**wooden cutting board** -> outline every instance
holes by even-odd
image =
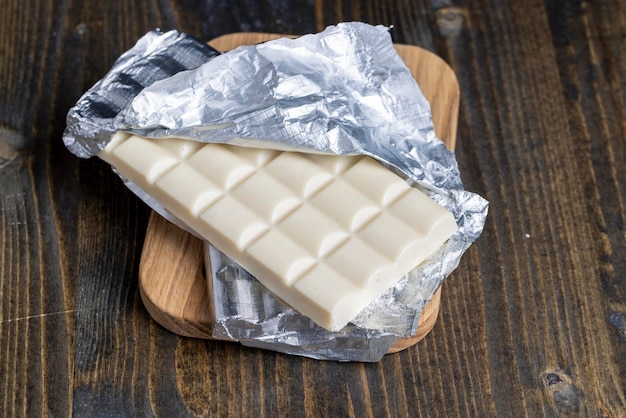
[[[184,336],[211,339],[214,317],[210,293],[204,271],[203,242],[177,227],[153,212],[149,221],[141,259],[139,275],[139,288],[143,302],[153,319],[172,332]],[[424,94],[431,104],[435,131],[452,151],[455,145],[460,92],[458,82],[452,69],[439,57],[419,47],[404,45],[396,45],[397,50],[412,72]],[[440,288],[422,311],[417,332],[413,337],[399,339],[387,353],[396,352],[412,346],[427,335],[435,324],[439,310],[441,289]],[[219,51],[227,51],[242,45],[249,45],[277,38],[282,35],[261,33],[236,33],[219,37],[208,43]]]

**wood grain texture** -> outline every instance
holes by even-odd
[[[626,4],[620,0],[530,0],[522,2],[446,0],[182,1],[7,0],[0,9],[0,411],[3,416],[319,416],[531,416],[626,417],[626,139]],[[176,337],[151,321],[139,298],[136,279],[148,210],[97,160],[82,161],[70,155],[60,143],[66,111],[90,85],[103,76],[115,58],[150,28],[179,28],[206,40],[228,33],[248,30],[297,34],[315,31],[340,20],[359,20],[390,25],[395,42],[419,45],[442,56],[455,69],[462,90],[457,145],[459,164],[466,187],[484,195],[492,204],[485,232],[444,285],[440,317],[430,336],[418,345],[371,365],[324,363],[229,344]]]
[[[163,218],[153,213],[148,224],[141,259],[138,284],[141,297],[151,317],[167,329],[179,335],[212,339],[215,319],[212,290],[204,275],[205,265],[202,255],[202,245],[190,235],[171,225]],[[454,72],[441,58],[419,47],[397,44],[396,49],[419,84],[425,97],[430,102],[435,131],[449,149],[454,149],[459,105],[459,86]],[[440,288],[422,310],[416,332],[412,337],[398,339],[388,352],[395,353],[416,344],[432,330],[438,315],[441,294]],[[251,45],[282,37],[278,34],[247,32],[224,35],[210,41],[210,45],[219,51],[228,51],[242,45]]]

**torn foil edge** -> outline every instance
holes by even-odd
[[[454,156],[435,135],[429,105],[403,61],[396,53],[386,27],[356,23],[346,23],[327,28],[323,33],[273,41],[220,55],[196,41],[178,33],[149,34],[132,50],[123,55],[106,77],[89,91],[70,112],[64,140],[71,151],[82,157],[94,155],[105,146],[111,132],[125,130],[151,137],[179,136],[199,141],[292,150],[369,155],[399,171],[454,214],[459,229],[441,250],[442,255],[423,264],[398,282],[396,286],[361,312],[353,322],[356,327],[376,332],[362,333],[354,337],[361,342],[361,354],[343,354],[352,360],[377,361],[386,351],[385,346],[399,336],[411,336],[416,330],[421,309],[430,299],[445,278],[457,265],[462,254],[481,233],[487,211],[487,203],[479,196],[463,190]],[[323,359],[341,360],[342,355],[329,348],[339,336],[314,333],[316,340],[306,337],[285,343],[276,329],[274,338],[266,326],[261,336],[245,331],[258,325],[256,315],[246,316],[218,316],[214,337],[239,341],[251,345]],[[119,75],[129,71],[135,76],[143,76],[142,60],[152,61],[159,68],[159,53],[168,56],[185,56],[190,49],[193,58],[186,66],[194,71],[177,71],[168,76],[161,72],[118,102],[120,113],[101,119],[89,104],[116,92],[122,80]],[[128,186],[154,209],[180,226],[186,227],[135,186],[126,182]],[[214,296],[216,307],[240,302],[241,295],[225,301],[217,292]],[[357,80],[324,78],[329,74],[341,74],[340,68]],[[321,57],[327,57],[323,64],[328,72],[302,71],[319,65]],[[225,262],[215,270],[214,279],[231,264]],[[376,344],[374,334],[383,336],[385,344]]]

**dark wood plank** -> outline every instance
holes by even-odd
[[[125,2],[10,0],[0,10],[0,410],[4,416],[186,416],[626,416],[626,140],[626,6],[621,0],[500,2],[436,0],[331,0],[236,2],[149,1]],[[373,364],[324,363],[213,341],[201,341],[174,336],[151,321],[138,298],[136,277],[148,210],[121,185],[105,165],[95,160],[81,161],[68,153],[60,142],[66,111],[140,35],[155,27],[182,29],[202,39],[245,30],[298,34],[315,31],[344,19],[391,25],[395,42],[416,44],[442,55],[457,71],[462,94],[457,153],[466,186],[491,200],[491,212],[485,232],[444,285],[440,318],[432,333],[417,346]]]
[[[610,155],[615,146],[623,156],[624,121],[604,114],[622,113],[623,93],[587,86],[586,80],[565,75],[577,66],[581,74],[597,73],[598,59],[583,52],[599,39],[588,30],[612,8],[624,34],[624,9],[618,2],[573,5],[530,2],[500,7],[481,17],[475,13],[486,9],[448,8],[438,12],[455,14],[462,24],[439,41],[440,48],[457,69],[462,87],[462,106],[458,153],[468,186],[481,190],[492,203],[490,221],[478,246],[484,301],[484,333],[494,405],[498,414],[520,407],[532,416],[575,413],[584,416],[622,416],[626,411],[624,370],[626,351],[610,321],[611,304],[615,312],[624,312],[625,294],[618,284],[623,276],[618,270],[625,256],[623,231],[624,209],[623,165],[605,159],[594,168],[593,150]],[[609,185],[597,184],[596,169],[611,172]],[[615,214],[612,225],[608,225],[600,212],[605,205]],[[606,286],[603,271],[609,263],[614,286]],[[615,42],[619,31],[604,33],[609,42]],[[600,202],[600,193],[610,193],[613,202]],[[613,245],[601,234],[613,235]],[[579,107],[587,101],[591,104],[585,111]],[[573,97],[572,91],[588,91]],[[599,27],[616,26],[607,21]]]

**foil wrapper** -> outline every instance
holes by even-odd
[[[86,158],[94,155],[104,148],[116,130],[113,126],[115,118],[137,95],[141,90],[157,81],[167,78],[181,71],[197,68],[208,60],[218,55],[219,52],[189,35],[175,31],[163,33],[157,29],[143,36],[134,47],[119,57],[109,72],[80,98],[78,102],[68,113],[63,139],[67,148],[79,157]]]
[[[464,190],[454,155],[435,135],[429,104],[402,59],[397,55],[386,27],[353,22],[330,26],[323,32],[294,39],[280,39],[219,54],[194,39],[174,31],[165,34],[155,31],[148,34],[118,60],[106,77],[86,93],[69,113],[64,140],[68,148],[81,158],[95,155],[105,147],[113,132],[122,130],[153,138],[176,136],[196,141],[342,155],[359,154],[371,156],[399,174],[454,214],[459,229],[439,250],[366,308],[344,330],[333,332],[323,329],[281,301],[232,260],[212,246],[208,250],[216,318],[213,338],[237,341],[247,345],[320,359],[347,361],[378,361],[399,337],[411,337],[417,329],[421,309],[457,265],[462,255],[481,232],[487,215],[488,203],[479,196]],[[159,213],[180,226],[185,227],[147,194],[128,181],[127,186]],[[103,102],[109,104],[105,112],[100,111]]]

